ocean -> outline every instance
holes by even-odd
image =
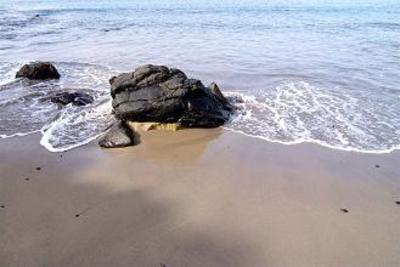
[[[237,95],[243,99],[239,110],[223,128],[266,141],[288,144],[309,142],[336,149],[366,153],[387,153],[400,148],[400,1],[363,1],[324,0],[282,1],[199,1],[124,1],[0,0],[0,137],[5,138],[42,132],[41,144],[53,152],[65,151],[87,143],[101,135],[113,121],[111,110],[108,79],[117,73],[131,71],[141,64],[163,64],[181,69],[191,77],[201,79],[205,85],[215,81],[227,95]],[[59,81],[31,82],[14,79],[15,73],[23,64],[35,60],[52,61],[63,76]],[[96,99],[93,104],[83,107],[68,106],[62,110],[45,99],[50,93],[66,90],[82,90],[91,94]]]

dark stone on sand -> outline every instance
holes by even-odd
[[[36,170],[39,170],[37,171],[41,170],[41,167],[36,167]]]
[[[79,217],[81,215],[79,214],[75,214],[75,217]]]
[[[85,93],[81,92],[63,92],[57,94],[50,99],[51,102],[63,105],[66,105],[71,103],[76,106],[83,106],[91,103],[94,101],[93,97]]]
[[[3,203],[1,206],[0,204],[0,208],[4,209],[5,207],[5,205]]]
[[[17,72],[16,77],[17,78],[26,78],[32,80],[40,80],[55,79],[59,79],[60,75],[54,65],[50,63],[46,62],[34,62],[25,65]]]
[[[394,202],[398,205],[400,205],[400,201],[398,201]]]
[[[375,165],[376,168],[380,168],[380,165],[376,164],[378,165]]]
[[[29,181],[31,179],[27,177],[26,179],[25,177],[25,181]]]
[[[134,145],[138,143],[138,138],[134,132],[129,128],[126,126],[124,122],[119,122],[112,126],[111,130],[102,137],[99,142],[99,145],[104,148],[108,148],[125,147]]]
[[[342,212],[346,213],[350,212],[346,209],[341,209]]]
[[[137,68],[134,72],[121,74],[110,79],[111,89],[111,94],[113,99],[112,104],[116,117],[124,121],[146,122],[177,123],[184,127],[216,127],[222,125],[228,119],[232,109],[220,91],[215,89],[214,92],[209,88],[204,86],[199,80],[193,79],[189,79],[180,69],[169,68],[165,66],[149,65],[145,65]]]

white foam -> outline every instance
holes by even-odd
[[[21,133],[15,133],[10,135],[4,134],[0,134],[0,138],[5,138],[3,139],[7,138],[20,137],[27,136],[33,134],[41,132],[39,131],[41,130],[36,130],[34,131],[27,132]]]
[[[112,121],[108,79],[114,72],[109,68],[96,65],[64,62],[55,63],[63,78],[58,81],[51,81],[27,83],[22,80],[18,82],[12,82],[1,87],[0,94],[0,104],[4,116],[0,116],[0,138],[7,138],[41,132],[42,136],[40,143],[51,152],[65,151],[88,143],[102,134]],[[71,105],[58,109],[56,105],[49,101],[49,96],[59,91],[84,91],[94,97],[94,101],[91,105],[77,107]],[[3,72],[12,65],[3,66]],[[12,69],[6,73],[16,71]]]
[[[14,81],[15,79],[15,75],[18,70],[22,65],[18,63],[10,63],[0,62],[0,85],[4,85]]]
[[[254,95],[237,92],[227,92],[227,96],[242,98],[235,105],[239,107],[239,111],[224,128],[231,131],[272,142],[288,145],[304,143],[314,143],[334,149],[366,153],[389,153],[400,148],[400,138],[398,134],[400,127],[394,120],[396,113],[385,113],[386,117],[378,116],[386,107],[374,105],[366,106],[355,97],[344,93],[344,90],[331,91],[302,82],[295,83],[290,82],[271,89],[258,92]],[[371,127],[386,127],[371,131]],[[391,143],[384,143],[390,141]]]
[[[331,145],[327,143],[323,142],[319,140],[309,139],[301,139],[301,138],[294,140],[296,141],[288,142],[271,139],[265,136],[255,135],[250,134],[240,130],[236,130],[227,126],[223,128],[229,131],[235,132],[249,137],[254,138],[260,139],[273,143],[278,143],[284,145],[298,145],[304,143],[306,143],[317,144],[328,148],[342,151],[353,152],[369,154],[386,154],[391,153],[397,150],[400,150],[400,145],[394,146],[389,149],[377,150],[364,150],[351,147],[343,147]]]
[[[40,141],[40,144],[45,147],[48,151],[57,153],[62,152],[68,151],[75,148],[85,145],[96,139],[101,136],[104,132],[101,132],[96,135],[87,138],[81,141],[76,141],[76,143],[59,147],[54,147],[50,140],[51,140],[51,132],[48,132],[44,131],[42,132],[43,136]]]
[[[69,106],[65,109],[58,119],[54,121],[50,124],[43,127],[41,131],[43,136],[40,142],[45,148],[52,152],[57,152],[66,151],[88,143],[100,136],[113,122],[113,118],[111,114],[111,106],[109,101],[104,101],[101,105],[85,108]]]

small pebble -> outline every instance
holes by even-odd
[[[59,157],[62,158],[63,156],[64,155],[60,154]]]
[[[346,213],[350,212],[346,209],[341,209],[342,212]]]
[[[400,205],[400,201],[398,201],[394,202],[398,205]]]
[[[76,214],[75,217],[79,217],[80,215],[81,214]]]
[[[26,179],[25,177],[25,181],[29,181],[31,179],[27,177]]]
[[[39,170],[37,171],[41,170],[41,167],[36,167],[36,170]]]
[[[0,204],[0,208],[4,209],[5,207],[5,205],[3,203],[1,206]]]
[[[378,165],[375,165],[376,168],[380,168],[380,165],[376,164]]]

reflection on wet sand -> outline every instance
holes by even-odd
[[[399,154],[371,155],[335,151],[311,145],[285,146],[268,143],[221,130],[187,130],[175,132],[149,132],[142,135],[141,145],[124,149],[101,150],[96,143],[61,154],[49,153],[37,144],[38,135],[0,141],[0,206],[0,266],[262,266],[396,266],[400,263],[398,242],[400,214],[396,203],[399,199]]]

